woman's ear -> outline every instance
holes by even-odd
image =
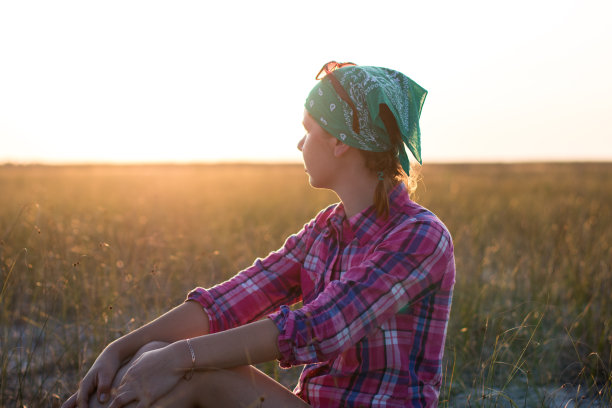
[[[339,157],[346,153],[350,148],[350,146],[335,138],[334,137],[334,141],[333,152],[335,157]]]

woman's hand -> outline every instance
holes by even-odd
[[[137,400],[137,407],[147,407],[174,388],[184,375],[186,366],[184,364],[188,355],[188,347],[181,342],[177,342],[162,348],[146,352],[137,358],[125,374],[115,394],[114,398],[108,408],[119,408]]]
[[[109,400],[111,387],[114,378],[121,366],[121,361],[118,355],[112,347],[107,347],[98,357],[81,382],[76,393],[71,396],[62,406],[62,408],[73,408],[75,407],[84,408],[88,407],[89,400],[94,391],[97,391],[97,397],[99,402],[104,403]]]

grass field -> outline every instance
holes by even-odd
[[[112,340],[183,301],[188,289],[210,285],[230,276],[283,243],[285,237],[296,231],[323,207],[337,200],[332,192],[310,189],[301,165],[206,165],[198,166],[84,166],[80,167],[0,166],[0,406],[53,406],[69,395],[102,348]],[[457,267],[457,280],[447,340],[440,406],[506,406],[533,407],[564,406],[612,406],[612,163],[428,165],[423,168],[423,178],[415,199],[433,211],[446,223],[454,238]],[[262,368],[289,384],[294,377],[270,364]]]

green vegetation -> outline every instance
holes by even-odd
[[[0,406],[53,406],[69,395],[102,348],[112,340],[181,302],[192,287],[211,285],[231,275],[279,246],[322,208],[336,199],[332,192],[311,189],[301,166],[206,165],[198,166],[76,166],[72,167],[0,166]],[[426,165],[415,199],[439,215],[454,236],[458,275],[448,335],[440,406],[547,406],[563,406],[554,398],[571,388],[576,406],[609,406],[612,402],[612,163],[570,164],[456,165]],[[294,377],[268,363],[264,368],[287,383]]]

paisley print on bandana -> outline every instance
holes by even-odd
[[[399,150],[399,159],[405,171],[409,174],[409,161],[404,145],[405,143],[417,161],[422,164],[419,119],[427,91],[402,73],[387,68],[368,66],[348,66],[336,70],[329,74],[335,76],[355,105],[358,117],[359,133],[353,131],[353,110],[348,103],[341,99],[334,89],[329,78],[325,77],[312,89],[305,103],[305,107],[310,114],[327,132],[351,146],[363,150],[381,152],[391,149],[390,138],[380,115],[380,104],[386,104],[395,118],[404,142]]]

